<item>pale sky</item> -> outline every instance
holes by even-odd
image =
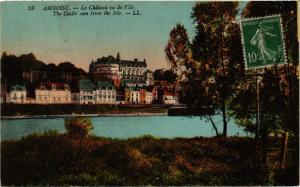
[[[87,71],[91,61],[103,56],[114,55],[119,51],[122,59],[130,60],[135,58],[147,60],[148,68],[153,69],[168,67],[165,58],[164,49],[169,37],[169,33],[173,26],[179,22],[185,26],[189,34],[190,40],[195,34],[194,26],[190,16],[195,2],[127,2],[118,2],[114,1],[106,2],[84,2],[80,1],[74,2],[58,2],[51,1],[47,2],[1,2],[1,53],[5,51],[9,54],[13,54],[18,56],[22,54],[34,53],[36,57],[46,63],[53,63],[57,64],[65,61],[69,61],[82,68]],[[141,12],[140,16],[125,15],[121,16],[77,16],[53,16],[53,12],[42,10],[46,5],[68,5],[71,7],[77,7],[93,5],[108,6],[132,5]],[[27,11],[29,5],[34,5],[34,11]],[[240,7],[244,7],[247,2],[241,2]]]

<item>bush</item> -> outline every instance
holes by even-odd
[[[91,129],[93,129],[92,123],[91,123],[90,119],[89,119],[85,117],[72,117],[74,118],[69,118],[65,120],[64,124],[67,134],[71,136],[72,137],[80,138],[84,138],[88,136],[90,133]]]

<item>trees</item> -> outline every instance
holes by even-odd
[[[90,119],[89,119],[85,117],[72,117],[74,118],[66,119],[64,124],[67,134],[71,136],[72,137],[79,138],[83,138],[87,137],[90,133],[91,129],[93,129],[92,123],[91,123]]]
[[[165,80],[171,83],[175,81],[177,76],[176,75],[174,71],[169,69],[166,70],[162,69],[159,69],[155,70],[155,71],[153,75],[154,76],[154,80]]]
[[[238,2],[200,2],[195,5],[192,12],[192,18],[196,26],[196,35],[191,44],[190,43],[185,29],[182,25],[178,24],[170,31],[170,37],[165,50],[167,59],[171,65],[181,77],[184,84],[182,97],[181,101],[195,107],[213,107],[217,113],[221,115],[223,120],[223,135],[227,136],[227,125],[229,118],[227,114],[227,104],[234,93],[236,82],[243,73],[242,54],[240,42],[239,28],[236,22],[235,17],[238,11]],[[208,116],[214,127],[215,124],[211,116]]]
[[[34,95],[34,90],[40,83],[49,81],[52,82],[65,82],[70,85],[72,91],[76,91],[78,88],[78,83],[80,79],[86,76],[86,72],[82,69],[77,67],[73,64],[69,62],[63,62],[57,65],[52,63],[48,64],[36,59],[35,55],[33,53],[25,54],[21,55],[18,57],[14,55],[8,55],[4,52],[1,57],[1,83],[8,88],[16,84],[26,84],[26,86],[29,91],[29,95]]]
[[[236,84],[239,78],[243,73],[242,54],[240,42],[239,28],[235,19],[238,9],[238,2],[212,2],[208,3],[197,3],[193,10],[192,17],[197,26],[197,31],[195,39],[193,40],[192,49],[194,59],[200,61],[202,66],[200,76],[207,86],[209,93],[207,97],[211,102],[212,106],[219,112],[223,120],[223,135],[227,136],[227,123],[229,119],[227,109],[227,104],[234,94]]]
[[[261,123],[261,131],[259,136],[265,136],[275,129],[293,130],[294,134],[298,134],[299,124],[299,112],[298,108],[299,98],[299,78],[298,65],[299,61],[297,33],[296,8],[296,2],[249,2],[242,13],[242,17],[254,17],[280,14],[282,17],[283,32],[285,41],[287,60],[287,64],[280,66],[275,66],[263,69],[263,73],[260,87]],[[248,77],[244,77],[244,81],[240,81],[239,89],[231,105],[235,118],[249,129],[253,129],[254,124],[251,120],[251,114],[249,111],[255,111],[255,79]],[[250,71],[249,71],[249,73],[255,73]]]

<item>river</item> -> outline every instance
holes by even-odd
[[[187,138],[199,136],[208,137],[215,136],[215,132],[210,123],[198,117],[160,116],[133,116],[123,117],[117,116],[119,117],[90,117],[94,127],[92,134],[103,137],[117,138],[124,139],[146,135],[151,135],[156,137],[167,138],[183,137]],[[1,120],[1,140],[19,139],[32,133],[40,133],[49,130],[56,130],[60,132],[64,132],[64,118],[50,118],[46,119],[17,119]],[[228,125],[228,136],[249,136],[241,127],[238,127],[232,119]],[[222,132],[221,116],[215,116],[214,118],[219,126],[219,132]]]

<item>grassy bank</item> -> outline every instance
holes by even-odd
[[[35,115],[55,115],[78,114],[123,114],[146,113],[154,113],[152,114],[161,113],[167,113],[167,108],[170,106],[156,105],[107,105],[93,104],[89,105],[71,104],[50,104],[46,105],[38,104],[1,104],[1,116],[12,116]]]
[[[253,139],[243,138],[203,138],[181,139],[159,139],[148,136],[125,140],[107,139],[96,137],[91,137],[84,139],[73,139],[64,134],[50,133],[49,132],[42,135],[32,135],[17,141],[5,141],[1,143],[1,181],[3,185],[151,185],[248,185],[264,184],[261,180],[261,174],[252,167],[255,151],[255,143]],[[274,150],[269,153],[269,160],[272,166],[272,178],[269,183],[276,184],[292,184],[296,185],[298,179],[297,174],[292,166],[295,162],[289,153],[287,158],[288,162],[286,170],[278,170],[276,167],[278,156],[278,151]],[[288,145],[293,147],[293,142]]]

